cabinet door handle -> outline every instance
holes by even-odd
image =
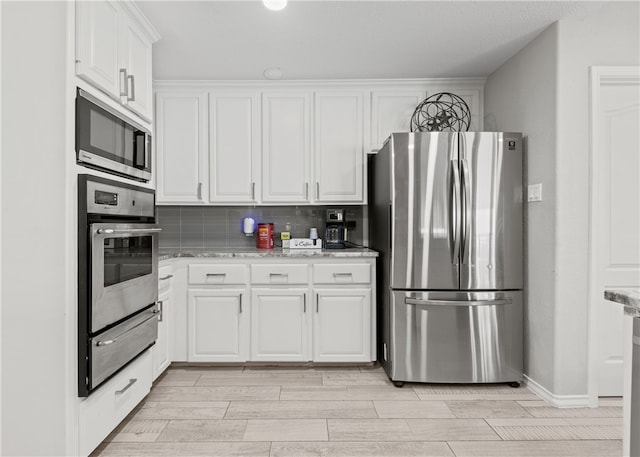
[[[120,395],[127,391],[130,388],[137,382],[137,378],[131,378],[129,381],[129,382],[123,389],[116,391],[115,392],[116,395]]]
[[[168,275],[158,279],[161,281],[167,280],[173,277],[173,275],[171,274]]]
[[[319,295],[320,294],[316,293],[316,313],[320,312],[319,311]]]
[[[158,309],[158,320],[159,322],[163,322],[163,301],[157,301]]]
[[[308,200],[309,188],[309,184],[307,181],[305,184],[305,200]]]
[[[197,188],[197,199],[200,200],[202,199],[202,184],[203,183],[199,182]]]
[[[251,200],[255,200],[255,182],[252,182],[251,185]]]
[[[239,298],[239,312],[242,313],[243,311],[242,301],[243,299],[243,295],[244,294],[240,293]]]
[[[316,182],[316,199],[320,199],[320,183],[318,182]]]
[[[127,95],[127,101],[135,101],[135,82],[134,75],[128,75],[126,80],[130,81],[131,92],[131,96]],[[127,86],[127,94],[129,91],[129,86]]]
[[[120,80],[120,96],[127,96],[128,98],[128,79],[127,72],[126,68],[122,68],[119,70]]]

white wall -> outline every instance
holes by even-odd
[[[556,282],[556,380],[553,391],[559,395],[587,392],[587,362],[589,266],[589,199],[589,113],[590,99],[589,67],[595,65],[640,65],[640,2],[624,2],[603,9],[585,18],[559,21],[559,34],[558,96],[557,103],[559,136],[556,160],[557,170],[557,231]]]
[[[526,374],[555,397],[563,398],[578,397],[587,399],[587,360],[589,181],[589,65],[638,65],[640,56],[639,21],[640,14],[638,2],[613,2],[590,16],[562,20],[545,30],[540,36],[488,77],[485,89],[485,115],[497,130],[516,130],[524,132],[527,139],[527,183],[543,183],[543,202],[529,203],[527,209],[527,323]]]
[[[2,382],[2,455],[66,455],[68,390],[69,383],[74,381],[69,374],[67,343],[68,328],[66,286],[67,279],[66,260],[69,248],[65,241],[67,226],[66,200],[67,177],[65,156],[74,152],[65,150],[67,119],[65,102],[67,79],[67,4],[63,2],[3,2],[1,19],[2,99],[2,168],[1,172],[2,244],[1,272],[2,276],[1,360]]]
[[[554,215],[556,210],[555,188],[556,113],[554,108],[556,97],[557,73],[557,26],[553,25],[545,31],[488,78],[485,87],[485,101],[486,125],[492,123],[496,131],[523,131],[525,148],[525,183],[543,183],[543,201],[529,204],[525,209],[526,230],[525,255],[528,260],[525,272],[525,286],[527,298],[525,316],[525,371],[528,376],[545,386],[551,386],[553,379],[553,349],[555,345],[555,337],[551,323],[554,318],[554,301],[555,283],[554,278],[555,236]]]

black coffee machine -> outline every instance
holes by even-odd
[[[344,210],[340,209],[328,209],[326,215],[326,224],[324,240],[324,249],[345,249],[346,231],[346,222],[344,216]]]

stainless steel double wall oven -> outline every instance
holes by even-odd
[[[153,344],[157,337],[157,324],[161,312],[156,304],[157,300],[158,263],[157,258],[159,228],[155,223],[155,191],[90,175],[78,175],[78,396],[86,396]]]

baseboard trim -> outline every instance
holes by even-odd
[[[553,406],[559,408],[585,408],[590,406],[589,397],[587,394],[583,395],[555,395],[544,387],[526,375],[524,375],[524,383],[534,393]]]

